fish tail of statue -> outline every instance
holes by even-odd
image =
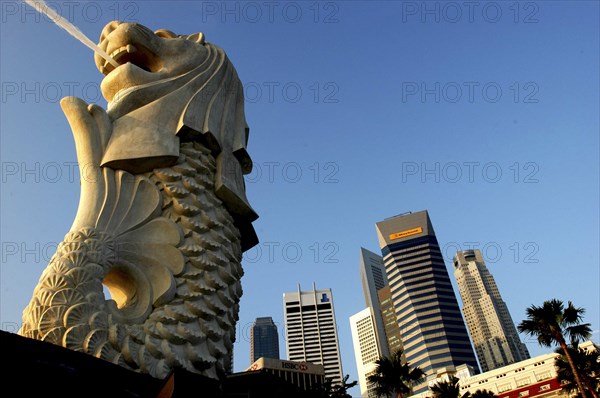
[[[90,354],[138,371],[164,378],[172,368],[180,367],[215,378],[227,371],[233,346],[241,294],[242,254],[240,234],[233,218],[213,191],[216,162],[209,150],[196,143],[182,144],[182,151],[179,162],[171,168],[156,169],[142,176],[102,169],[106,193],[94,226],[68,233],[40,279],[29,305],[25,310],[20,334]],[[103,285],[111,294],[111,299],[104,298]]]

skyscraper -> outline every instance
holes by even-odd
[[[325,377],[332,379],[333,383],[338,385],[342,384],[343,376],[332,293],[331,289],[323,289],[317,290],[313,283],[313,291],[301,291],[300,285],[297,292],[284,293],[283,297],[286,334],[286,344],[288,359],[292,361],[303,361],[323,365],[325,370]]]
[[[251,329],[251,351],[250,355],[251,359],[251,363],[262,357],[266,358],[279,359],[279,344],[277,327],[271,317],[258,317],[255,321]]]
[[[382,257],[364,248],[361,248],[360,257],[360,274],[366,306],[372,309],[372,313],[374,317],[374,321],[376,332],[376,341],[380,355],[389,357],[389,351],[385,336],[384,323],[380,309],[378,295],[378,291],[388,285],[388,283]]]
[[[430,376],[442,368],[466,364],[478,369],[477,363],[446,267],[427,210],[415,213],[396,216],[377,223],[376,227],[399,327],[406,360],[413,366],[418,366]],[[419,393],[427,390],[427,382],[417,385],[414,392]]]
[[[500,294],[494,279],[486,267],[484,260],[479,250],[458,251],[454,258],[454,273],[464,305],[463,310],[466,321],[483,372],[524,360],[530,357],[526,346],[521,342],[507,307]]]
[[[380,304],[380,310],[383,321],[385,337],[390,354],[392,354],[403,348],[401,337],[391,293],[390,287],[386,286],[378,291],[378,296]]]
[[[367,381],[368,376],[374,373],[376,367],[375,362],[381,355],[378,347],[373,312],[369,307],[350,317],[350,322],[351,332],[357,368],[360,389],[362,398],[376,398],[373,388]]]
[[[376,307],[378,304],[377,292],[388,284],[385,268],[382,257],[366,249],[361,247],[360,260],[360,274],[366,305],[372,308]]]

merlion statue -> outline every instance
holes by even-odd
[[[74,97],[63,98],[61,106],[73,131],[81,177],[81,196],[78,210],[72,226],[41,276],[30,303],[24,311],[21,335],[80,351],[159,378],[164,378],[173,368],[181,368],[216,379],[230,369],[241,290],[241,253],[258,243],[251,223],[258,217],[246,199],[243,175],[252,171],[252,162],[246,150],[249,131],[245,120],[243,88],[235,70],[222,49],[205,42],[203,33],[179,36],[167,30],[152,31],[142,25],[113,21],[103,29],[99,45],[120,65],[116,68],[99,56],[95,57],[96,65],[104,75],[101,90],[108,103],[108,111]],[[107,288],[112,298],[105,299],[103,286]]]

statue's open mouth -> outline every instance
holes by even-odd
[[[154,100],[166,92],[173,89],[160,84],[184,75],[201,65],[207,58],[210,52],[204,46],[196,41],[177,36],[170,31],[160,30],[156,32],[136,23],[132,23],[113,21],[104,28],[98,44],[99,48],[106,52],[115,62],[109,62],[98,54],[94,56],[96,66],[104,76],[100,87],[103,95],[109,104],[109,111],[116,112],[117,103],[122,102],[122,99],[136,91],[139,98],[129,103],[141,106]],[[121,110],[131,112],[130,105]],[[200,40],[204,36],[199,36],[195,39]]]
[[[130,63],[147,72],[155,73],[161,69],[161,66],[158,57],[153,54],[149,49],[139,44],[129,44],[116,48],[109,53],[109,56],[115,60],[118,64],[123,65]],[[102,58],[101,61],[96,63],[100,72],[106,76],[116,68],[112,64]]]
[[[98,46],[110,56],[119,66],[114,65],[99,55],[95,54],[95,63],[98,69],[105,77],[101,85],[102,93],[107,101],[112,102],[118,92],[125,93],[130,92],[133,88],[157,81],[163,78],[163,63],[160,56],[161,50],[160,38],[147,28],[139,24],[114,22],[106,26],[102,34]]]
[[[154,73],[160,71],[162,67],[162,63],[158,55],[160,46],[158,37],[149,29],[141,25],[133,23],[126,23],[114,22],[107,25],[103,31],[100,39],[99,46],[105,52],[117,63],[121,65],[131,64],[144,71]],[[102,74],[106,76],[116,69],[120,69],[99,55],[95,54],[95,62],[97,67]]]

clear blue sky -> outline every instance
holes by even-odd
[[[479,2],[470,9],[462,2],[193,2],[52,2],[54,6],[96,42],[104,24],[116,18],[138,21],[153,29],[166,28],[181,34],[203,31],[208,40],[227,50],[246,88],[246,113],[251,130],[249,149],[256,166],[247,183],[249,199],[261,218],[254,224],[262,243],[246,255],[235,369],[242,370],[249,364],[249,326],[257,316],[272,316],[281,328],[281,350],[284,354],[282,293],[315,284],[333,289],[344,371],[357,378],[348,318],[365,307],[358,274],[359,246],[379,251],[374,223],[398,213],[428,209],[447,261],[458,248],[480,247],[516,323],[523,319],[526,307],[556,297],[586,308],[598,342],[600,329],[599,296],[599,9],[596,1]],[[105,106],[96,89],[102,77],[94,65],[91,51],[19,2],[2,2],[0,41],[2,191],[1,196],[1,328],[14,332],[34,287],[52,252],[70,227],[78,203],[79,183],[73,165],[76,160],[70,129],[57,103],[60,97],[72,94]],[[533,356],[545,352],[532,341],[526,341]]]

